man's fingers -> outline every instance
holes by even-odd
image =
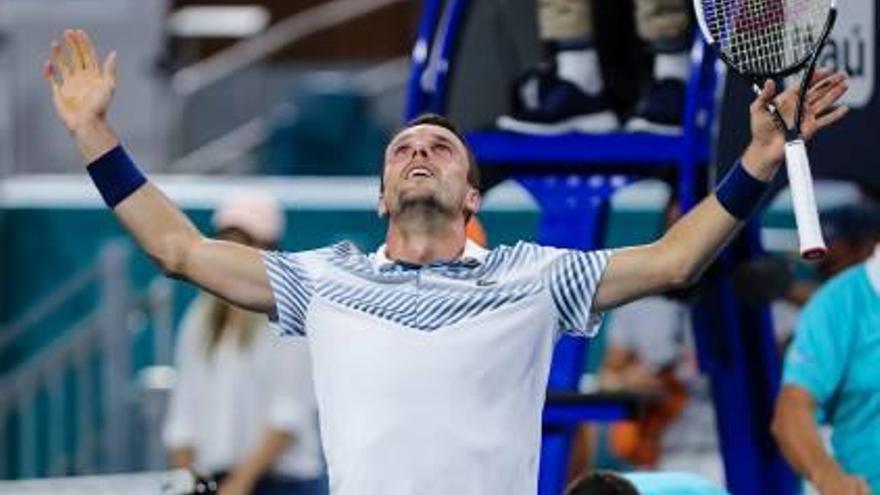
[[[76,33],[72,30],[66,30],[64,34],[65,42],[67,46],[67,51],[69,58],[71,68],[73,71],[84,69],[85,65],[79,48]]]
[[[799,96],[799,90],[797,86],[793,85],[788,87],[777,96],[774,101],[777,106],[783,113],[787,117],[791,117],[790,113],[792,113]]]
[[[768,104],[773,105],[779,115],[785,123],[786,126],[790,126],[793,119],[795,104],[797,97],[797,92],[793,90],[791,86],[787,88],[775,95],[775,83],[772,83],[774,90]]]
[[[58,82],[55,77],[55,70],[52,63],[49,61],[45,61],[43,65],[42,72],[43,77],[45,78],[50,85],[53,91],[53,92],[57,91],[59,86]]]
[[[849,111],[849,107],[846,106],[836,107],[835,109],[816,119],[816,130],[819,130],[834,124],[844,118]]]
[[[809,103],[809,109],[813,114],[818,115],[833,107],[846,92],[849,86],[842,82],[828,88],[828,90],[816,95],[816,100]]]
[[[69,76],[71,72],[71,68],[70,63],[61,45],[57,42],[53,42],[51,46],[51,57],[54,68],[59,71],[59,76],[63,79]]]
[[[42,74],[44,78],[48,81],[54,82],[54,72],[52,64],[50,61],[45,61],[42,67]]]
[[[776,86],[774,81],[768,79],[764,84],[761,89],[756,99],[754,104],[759,106],[761,108],[765,108],[772,104],[774,98],[776,94]]]
[[[49,61],[45,61],[43,68],[43,76],[47,81],[49,83],[53,98],[53,100],[57,106],[61,102],[60,86],[55,76],[55,70],[52,63]]]
[[[764,84],[751,106],[751,112],[776,112],[785,120],[787,120],[785,114],[779,106],[785,104],[776,97],[776,83],[772,80],[768,79]]]
[[[842,81],[846,79],[847,77],[846,73],[842,71],[833,72],[833,73],[829,71],[827,75],[818,79],[814,79],[811,83],[809,87],[809,92],[829,84],[835,84]]]
[[[810,87],[806,94],[807,101],[811,104],[822,97],[826,93],[842,85],[845,85],[847,77],[844,73],[835,73],[833,75],[823,79]]]
[[[78,30],[74,32],[74,36],[79,55],[81,58],[83,63],[83,67],[88,70],[97,70],[98,68],[97,57],[92,43],[87,33],[83,30]]]
[[[104,62],[102,72],[104,77],[108,78],[112,85],[116,86],[115,85],[117,77],[117,52],[114,50],[109,53]]]
[[[819,67],[814,72],[809,83],[809,87],[815,85],[825,79],[835,74],[834,72],[828,69],[823,68]]]

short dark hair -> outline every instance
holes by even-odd
[[[862,204],[850,204],[838,206],[822,213],[822,222],[823,232],[828,242],[843,241],[856,245],[864,243],[874,243],[880,240],[880,206],[869,203]]]
[[[453,133],[461,143],[466,151],[469,165],[468,170],[467,179],[470,186],[478,190],[481,188],[481,177],[478,164],[475,156],[472,150],[468,144],[463,134],[451,120],[444,116],[433,113],[424,113],[409,121],[397,130],[392,137],[392,141],[398,135],[407,129],[421,125],[431,125],[441,127]],[[380,182],[383,182],[384,176],[384,161],[380,177]]]
[[[571,484],[566,491],[566,495],[639,495],[638,490],[633,483],[618,474],[608,471],[598,471],[587,474]]]

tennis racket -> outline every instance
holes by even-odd
[[[775,107],[768,108],[777,122],[786,132],[785,157],[799,239],[801,256],[806,259],[820,259],[827,251],[823,238],[816,205],[809,162],[801,127],[806,94],[815,70],[818,57],[835,23],[837,14],[836,0],[694,0],[696,17],[701,31],[707,42],[718,51],[720,57],[731,69],[750,80],[756,92],[760,92],[760,85],[767,79],[779,80],[804,70],[792,126],[788,126]]]

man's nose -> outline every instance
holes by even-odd
[[[428,148],[427,144],[417,144],[413,146],[412,154],[412,158],[421,157],[426,158],[428,155]]]

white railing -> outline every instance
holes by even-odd
[[[330,28],[335,27],[375,11],[407,0],[334,0],[302,11],[278,23],[259,36],[242,41],[200,62],[180,70],[172,76],[172,90],[177,96],[188,97],[217,82],[228,78],[256,63],[264,60],[293,43]]]
[[[170,284],[166,279],[156,279],[144,295],[135,297],[129,282],[131,248],[125,242],[113,241],[103,248],[95,265],[79,273],[2,332],[1,351],[84,290],[96,284],[100,284],[100,296],[95,308],[78,322],[70,326],[59,339],[39,351],[25,362],[0,377],[0,427],[6,427],[12,414],[17,417],[16,452],[18,476],[28,478],[49,475],[81,474],[130,470],[138,464],[156,464],[155,456],[162,452],[132,443],[140,420],[146,421],[148,432],[140,431],[146,438],[157,437],[157,422],[138,414],[139,405],[146,411],[157,409],[146,404],[138,404],[132,365],[133,337],[131,323],[137,313],[148,313],[154,327],[153,350],[154,360],[160,364],[170,363],[172,346]],[[10,477],[6,471],[10,441],[0,444],[0,479]],[[41,397],[45,400],[47,415],[45,432],[40,432],[43,422],[39,416]],[[74,432],[66,431],[71,413],[75,419]],[[38,469],[38,458],[48,461],[46,470]],[[67,438],[77,439],[72,452],[67,446]]]

